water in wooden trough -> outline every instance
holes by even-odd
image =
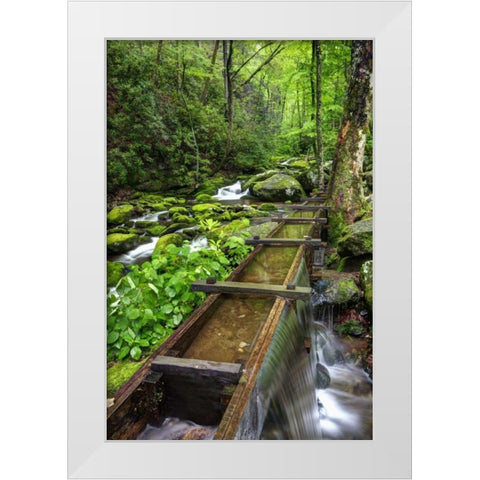
[[[255,380],[252,390],[232,438],[273,440],[372,439],[372,382],[362,369],[346,361],[343,354],[344,348],[332,331],[333,319],[333,306],[325,305],[321,308],[319,318],[313,318],[313,309],[309,302],[299,300],[282,302],[282,311]],[[182,358],[222,362],[245,365],[267,318],[278,302],[275,298],[243,294],[229,295],[223,294],[218,297],[202,328],[183,354]],[[263,247],[235,281],[275,284],[283,283],[298,251],[298,247]],[[136,439],[143,440],[214,439],[221,420],[221,415],[205,424],[199,419],[168,416],[159,427],[147,426]],[[287,224],[275,235],[279,238],[300,238],[310,232],[311,224]],[[303,258],[293,281],[298,286],[311,286],[305,261]]]

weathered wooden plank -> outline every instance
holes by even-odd
[[[326,246],[326,242],[324,242],[320,239],[317,238],[315,239],[310,238],[306,239],[293,239],[271,238],[254,238],[245,239],[245,243],[249,245],[256,245],[260,244],[270,246],[294,246],[307,245],[313,247],[321,247]]]
[[[318,202],[323,201],[326,199],[326,195],[319,195],[321,196],[313,197],[305,197],[300,200],[303,202]]]
[[[307,211],[316,211],[321,209],[322,210],[328,210],[332,208],[330,206],[320,205],[292,205],[291,208],[292,210]]]
[[[278,296],[293,299],[300,299],[307,300],[311,297],[312,289],[308,287],[296,287],[293,289],[280,285],[263,284],[244,282],[226,282],[218,281],[214,283],[208,283],[207,281],[200,280],[193,282],[191,287],[192,291],[200,291],[208,293],[242,293],[268,295]]]
[[[215,379],[222,379],[232,383],[236,383],[240,377],[241,368],[241,364],[229,363],[195,359],[162,356],[158,356],[152,361],[151,368],[153,371],[163,373],[164,375],[187,376],[198,376],[207,377]]]
[[[326,218],[311,218],[289,217],[275,217],[271,219],[274,222],[283,222],[286,224],[292,224],[311,223],[315,223],[324,224],[328,223]]]

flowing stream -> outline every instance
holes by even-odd
[[[314,310],[311,302],[297,301],[296,306],[286,309],[280,320],[259,373],[254,401],[259,413],[255,425],[250,425],[248,417],[239,438],[274,439],[372,439],[372,381],[363,370],[345,359],[346,347],[333,332],[334,306],[326,303]],[[232,362],[246,360],[259,330],[272,306],[273,299],[238,296],[229,298],[222,296],[226,301],[219,302],[216,312],[185,354],[186,358],[201,358]],[[298,248],[282,248],[264,248],[238,277],[237,281],[281,284]],[[141,440],[186,439],[213,439],[217,426],[198,425],[190,420],[168,417],[159,428],[148,425],[137,438]],[[126,265],[139,264],[150,259],[158,237],[152,237],[151,241],[123,254],[108,258]],[[215,198],[222,200],[237,200],[250,192],[241,190],[240,181],[235,184],[220,188]],[[298,238],[308,233],[309,224],[284,225],[275,236],[282,238]],[[300,286],[311,286],[304,261],[294,282]],[[205,237],[198,237],[189,243],[192,250],[207,248],[209,243]],[[169,212],[156,212],[132,220],[134,221],[157,221]],[[310,217],[312,212],[297,212],[295,216]],[[310,339],[310,352],[305,349],[305,338]]]
[[[220,188],[214,198],[217,198],[219,200],[237,200],[244,196],[249,194],[249,189],[242,191],[242,189],[240,181],[238,181],[231,185]]]

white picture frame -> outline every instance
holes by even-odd
[[[86,1],[69,1],[68,17],[68,393],[68,478],[411,478],[411,74],[411,2],[407,1],[176,1]],[[374,49],[374,400],[373,441],[218,441],[170,442],[106,441],[105,322],[105,189],[105,39],[160,39],[374,39]]]

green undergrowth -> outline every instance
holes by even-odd
[[[149,354],[170,335],[206,298],[206,294],[202,292],[192,292],[190,287],[193,281],[210,277],[224,280],[239,263],[248,255],[252,247],[245,245],[244,237],[231,236],[231,231],[218,230],[219,223],[210,220],[202,223],[201,229],[207,236],[209,243],[208,248],[197,250],[191,250],[187,242],[180,246],[173,244],[168,245],[163,249],[154,251],[151,260],[140,265],[133,265],[130,272],[119,280],[116,286],[116,292],[107,296],[107,361],[128,359],[136,361]]]

